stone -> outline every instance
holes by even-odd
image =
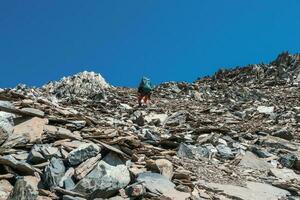
[[[45,125],[44,128],[44,132],[50,136],[57,139],[69,139],[78,140],[82,140],[82,138],[79,133],[75,132],[77,131],[72,132],[68,129],[60,127],[58,127],[50,125]]]
[[[130,110],[133,108],[127,104],[120,103],[120,108],[126,110]]]
[[[86,176],[97,164],[98,162],[101,158],[101,154],[98,154],[97,156],[90,158],[84,162],[82,163],[77,167],[76,168],[74,173],[74,177],[79,180],[80,180]]]
[[[9,113],[1,111],[0,112],[0,145],[4,143],[8,137],[12,132],[13,130],[14,122],[13,120],[15,116],[14,114]],[[0,99],[0,105],[7,107],[13,107],[13,106],[10,102],[6,101],[1,101]]]
[[[39,179],[33,176],[26,176],[17,180],[14,187],[12,192],[9,196],[7,200],[23,200],[28,199],[32,200],[36,200],[38,196],[38,187]]]
[[[239,164],[239,166],[245,167],[246,168],[250,168],[256,170],[269,170],[271,167],[271,165],[265,161],[260,158],[259,158],[252,153],[248,151],[247,150],[245,154],[242,158]]]
[[[173,165],[169,160],[163,159],[158,159],[156,160],[150,160],[146,161],[147,165],[147,168],[154,172],[160,173],[161,174],[166,177],[167,177],[170,181],[173,175]]]
[[[45,196],[39,196],[38,195],[37,200],[52,200],[52,198]]]
[[[220,156],[226,159],[230,159],[234,157],[232,152],[230,148],[223,144],[220,144],[215,147],[217,148],[219,155],[220,153]]]
[[[153,123],[157,121],[158,123],[158,124],[162,125],[166,120],[168,116],[167,114],[159,114],[155,113],[151,113],[147,115],[144,118],[147,123]]]
[[[282,155],[279,159],[279,161],[283,167],[289,168],[293,168],[294,164],[297,160],[297,159],[296,155],[291,153],[289,153]]]
[[[164,125],[173,126],[181,125],[181,124],[185,123],[187,116],[187,112],[185,111],[179,111],[174,113],[165,120]]]
[[[208,143],[208,144],[201,145],[204,147],[208,150],[208,153],[210,158],[214,156],[218,151],[212,144]]]
[[[62,199],[63,200],[87,200],[84,198],[71,196],[69,195],[64,195]]]
[[[127,186],[131,180],[129,172],[126,166],[122,165],[112,166],[104,161],[100,161],[98,164],[88,175],[78,182],[73,191],[80,193],[90,198],[95,198],[99,197],[104,198],[108,198],[116,194],[118,190]]]
[[[43,133],[43,131],[44,125],[48,123],[48,121],[49,120],[36,117],[34,117],[30,119],[15,126],[13,130],[13,133],[11,134],[3,145],[3,147],[7,147],[22,146],[26,145],[28,143],[32,143],[32,144],[40,140]]]
[[[89,158],[96,156],[100,151],[101,150],[99,146],[93,143],[88,143],[86,144],[80,145],[79,147],[71,151],[68,156],[68,161],[72,166],[77,165],[83,162]]]
[[[61,188],[65,188],[67,190],[72,190],[75,186],[75,184],[72,178],[72,176],[73,176],[75,172],[74,168],[70,167],[72,168],[69,168],[61,179],[59,183],[59,185]]]
[[[1,179],[3,180],[0,180],[0,200],[6,200],[10,194],[13,189],[13,187],[10,183],[10,182],[5,179]]]
[[[271,168],[269,174],[285,181],[289,181],[293,179],[295,179],[299,181],[300,181],[300,175],[296,174],[293,170],[284,168],[283,169]]]
[[[258,106],[257,109],[258,112],[261,113],[270,115],[271,114],[274,112],[274,107],[272,106],[269,107],[265,106]]]
[[[300,159],[296,160],[293,166],[294,168],[295,169],[299,171],[300,171]]]
[[[192,159],[197,158],[195,159],[200,159],[204,157],[208,157],[207,158],[213,153],[212,151],[218,152],[217,151],[213,146],[211,146],[215,149],[211,149],[210,146],[206,146],[206,145],[201,146],[187,145],[183,143],[181,143],[177,152],[177,155],[180,157]]]
[[[31,108],[27,107],[29,108],[24,108],[20,109],[23,111],[27,111],[26,112],[35,114],[40,116],[44,116],[44,112],[40,110],[33,108]]]
[[[39,163],[44,162],[52,158],[53,157],[58,157],[56,158],[62,157],[60,150],[56,147],[51,146],[53,145],[47,144],[35,144],[32,148],[29,155],[27,159],[28,161],[35,164]]]
[[[219,189],[217,190],[222,190],[222,194],[223,193],[230,196],[236,198],[234,199],[249,200],[278,200],[282,198],[287,197],[290,193],[287,191],[267,184],[255,182],[247,182],[247,186],[245,187],[236,186],[232,185],[225,185],[212,183],[208,184],[209,187]]]
[[[132,185],[128,187],[127,187],[125,191],[127,196],[132,197],[138,197],[142,196],[146,193],[146,189],[144,185],[143,184],[139,184],[137,183]]]
[[[144,126],[145,125],[145,121],[144,116],[145,116],[145,112],[139,111],[135,111],[133,114],[132,119],[133,123],[134,123],[140,126]]]
[[[290,131],[289,131],[285,129],[282,129],[277,131],[271,134],[273,135],[273,136],[281,138],[288,140],[292,140],[294,138]]]
[[[66,169],[62,160],[58,158],[53,157],[50,161],[49,165],[45,167],[44,176],[45,185],[46,185],[50,188],[59,186],[60,181],[61,181],[64,176]]]
[[[145,184],[146,189],[155,194],[159,195],[163,195],[172,199],[177,200],[181,200],[189,197],[190,195],[187,193],[181,192],[176,190],[175,188],[175,184],[171,182],[168,178],[157,173],[155,173],[146,172],[138,175],[137,180],[139,182],[143,182],[144,186]]]
[[[94,72],[92,72],[84,71],[79,73],[72,76],[64,77],[59,81],[57,81],[51,82],[43,86],[43,89],[49,91],[51,95],[52,94],[56,96],[58,98],[69,98],[73,97],[92,98],[97,95],[102,94],[104,89],[110,87],[110,86],[101,75]]]
[[[252,153],[256,154],[259,158],[267,158],[272,156],[272,154],[265,150],[259,148],[255,146],[253,146],[249,149],[253,152]]]
[[[113,166],[124,165],[125,163],[121,157],[120,158],[119,154],[113,152],[109,152],[103,159],[103,161],[104,161],[108,164]]]
[[[14,158],[14,157],[10,155],[0,156],[0,164],[9,166],[16,170],[17,171],[21,174],[24,175],[34,175],[34,174],[37,170],[35,169],[29,164],[23,161],[19,161]]]
[[[194,155],[191,148],[187,145],[183,143],[181,143],[178,149],[177,154],[179,157],[183,157],[193,159],[194,157]]]
[[[272,148],[281,149],[285,149],[291,151],[297,151],[298,149],[298,147],[287,140],[277,137],[271,136],[267,136],[261,139],[262,145],[264,145]]]
[[[160,172],[160,174],[161,174],[166,177],[167,177],[170,181],[173,175],[173,165],[169,160],[163,159],[159,159],[155,161],[155,163]]]

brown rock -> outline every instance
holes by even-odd
[[[3,145],[3,147],[23,146],[29,143],[33,144],[34,143],[40,140],[43,133],[43,131],[44,125],[48,124],[48,120],[36,117],[34,117],[24,122],[19,124],[14,127],[13,132],[8,138],[6,142]]]
[[[83,178],[96,166],[98,162],[101,158],[101,154],[98,154],[98,155],[87,160],[79,165],[75,170],[75,172],[74,177],[79,180]]]
[[[6,200],[8,197],[10,193],[13,189],[13,187],[10,183],[10,182],[4,179],[5,180],[0,180],[0,200]]]

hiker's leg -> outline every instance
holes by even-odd
[[[149,95],[145,95],[144,100],[145,104],[147,104],[147,102],[149,99]]]
[[[143,95],[141,94],[139,94],[138,98],[138,102],[141,107],[142,103]]]

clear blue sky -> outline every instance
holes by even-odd
[[[154,84],[169,80],[182,81],[193,81],[198,77],[214,73],[218,68],[240,66],[252,63],[268,62],[274,59],[278,53],[287,50],[293,53],[300,52],[300,0],[294,0],[158,0],[91,0],[87,1],[77,0],[4,0],[0,2],[0,87],[11,87],[19,83],[24,83],[31,86],[39,86],[51,80],[56,80],[65,75],[70,75],[85,70],[100,72],[106,80],[114,85],[129,86],[136,86],[141,76],[145,75],[149,76]]]

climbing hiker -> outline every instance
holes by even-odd
[[[140,107],[142,104],[142,102],[143,100],[146,105],[147,103],[147,101],[150,100],[150,97],[152,89],[153,89],[151,85],[150,79],[146,78],[148,77],[143,77],[139,85],[138,90],[139,95],[138,96],[138,102]]]

